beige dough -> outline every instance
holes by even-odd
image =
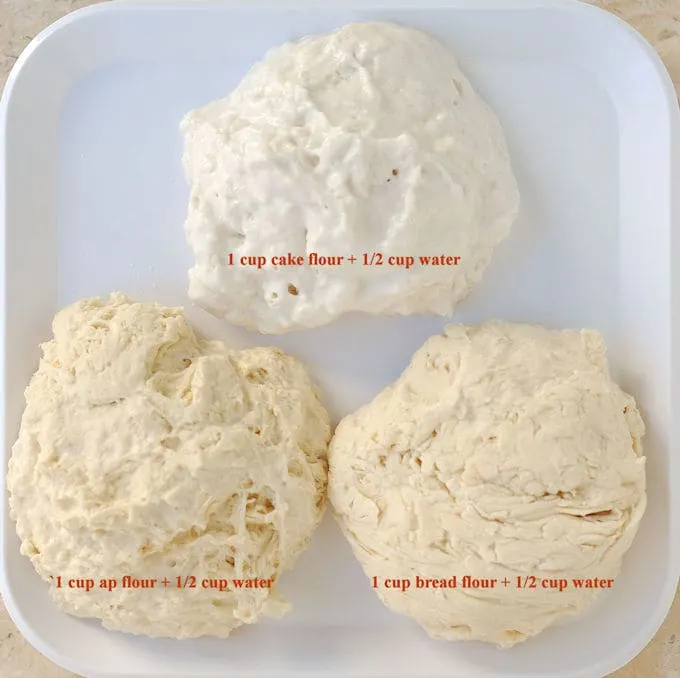
[[[26,392],[26,407],[9,465],[8,482],[11,511],[25,556],[29,556],[39,574],[50,583],[50,592],[59,607],[72,615],[100,618],[106,628],[147,635],[183,638],[205,635],[228,636],[234,628],[266,616],[278,616],[289,608],[276,589],[278,574],[291,567],[321,519],[325,503],[330,420],[302,364],[273,347],[232,352],[220,342],[198,340],[180,310],[132,301],[115,293],[108,301],[84,300],[58,313],[53,323],[54,339],[43,345],[43,356]],[[262,588],[218,591],[200,586],[203,579],[269,579]],[[157,585],[152,589],[122,589],[123,576],[170,581],[170,586]],[[77,578],[97,580],[94,590],[70,589],[63,582]],[[120,585],[112,591],[99,588],[100,579],[117,579]],[[185,582],[195,577],[195,588],[183,588]]]
[[[640,441],[645,429],[633,398],[621,391],[609,378],[603,340],[595,331],[551,331],[531,325],[490,323],[479,326],[449,325],[443,334],[429,339],[396,382],[339,424],[329,452],[329,495],[339,523],[369,578],[411,580],[411,587],[403,591],[378,586],[376,592],[391,609],[414,617],[433,638],[476,639],[508,647],[538,633],[560,618],[586,609],[598,595],[594,589],[517,589],[516,577],[544,579],[615,578],[645,509],[645,462]],[[475,590],[416,588],[416,578],[449,579],[456,575],[498,580],[493,588]],[[499,584],[506,577],[511,586]]]

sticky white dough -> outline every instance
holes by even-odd
[[[454,56],[438,40],[422,32],[392,23],[353,23],[331,34],[307,38],[272,50],[227,97],[192,111],[183,119],[184,163],[191,194],[185,231],[195,260],[189,274],[189,296],[202,306],[236,324],[269,334],[323,325],[352,310],[376,314],[449,314],[482,277],[495,247],[506,238],[518,212],[519,196],[501,124],[461,71]],[[273,258],[290,255],[303,257],[303,265],[273,265]],[[311,255],[344,258],[338,265],[314,265]],[[421,265],[420,256],[449,258],[450,264]],[[415,259],[407,271],[404,257]]]

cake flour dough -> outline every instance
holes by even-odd
[[[519,209],[519,196],[501,124],[473,88],[446,47],[424,32],[388,23],[353,23],[331,34],[312,37],[273,50],[246,75],[230,96],[189,112],[181,124],[185,140],[184,164],[191,193],[185,230],[195,261],[189,273],[189,296],[212,313],[248,328],[271,334],[323,325],[352,310],[375,314],[449,314],[481,278],[495,247],[506,238]],[[419,256],[443,256],[455,265],[420,265]],[[304,265],[272,266],[274,256],[288,262],[288,254],[303,258]],[[313,255],[344,258],[340,265],[314,265]],[[390,257],[414,257],[412,268],[389,264]]]

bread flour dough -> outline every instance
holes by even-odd
[[[594,331],[551,331],[535,326],[494,322],[478,326],[449,325],[443,334],[427,341],[398,380],[339,424],[329,450],[329,494],[337,519],[369,578],[410,580],[411,587],[403,591],[379,586],[376,590],[383,602],[394,610],[414,617],[433,638],[476,639],[508,647],[540,632],[561,617],[581,611],[593,602],[598,590],[576,588],[571,579],[615,579],[645,509],[645,462],[640,441],[645,429],[634,400],[610,380],[602,337]],[[450,579],[457,575],[457,588],[417,588],[417,579]],[[498,581],[493,588],[463,589],[464,576]],[[565,578],[570,586],[560,592],[549,581]]]
[[[481,278],[496,245],[506,238],[518,211],[519,197],[500,123],[472,87],[448,49],[424,32],[388,23],[353,23],[331,34],[307,38],[271,51],[262,62],[255,65],[230,95],[187,114],[181,125],[185,140],[184,165],[191,192],[185,231],[196,261],[189,273],[189,296],[216,315],[246,327],[270,334],[323,325],[351,310],[375,314],[448,314]],[[311,254],[343,258],[342,263],[309,266]],[[422,266],[419,256],[443,256],[458,263]],[[303,257],[303,265],[288,264],[287,254]],[[273,257],[282,257],[286,264],[273,267]],[[413,265],[406,271],[404,257],[414,257]]]
[[[273,347],[231,351],[220,342],[198,340],[180,309],[133,301],[114,293],[109,300],[87,299],[58,312],[53,323],[54,338],[42,346],[43,356],[26,392],[26,407],[8,468],[11,516],[16,522],[22,553],[29,556],[60,608],[73,615],[100,618],[106,628],[140,634],[184,638],[206,635],[227,636],[237,626],[284,613],[289,606],[276,591],[277,575],[291,567],[322,517],[325,501],[330,421],[302,364]],[[124,576],[158,581],[153,589],[123,589]],[[237,590],[232,579],[272,580],[273,585]],[[230,590],[205,588],[203,581],[228,579]],[[94,578],[96,587],[88,592],[67,583]],[[118,586],[111,591],[99,588],[100,579],[118,579]]]

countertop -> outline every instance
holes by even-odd
[[[676,90],[680,91],[680,0],[587,0],[616,14],[630,23],[657,49],[672,77]],[[49,24],[68,12],[95,3],[91,0],[0,0],[0,89],[17,57],[33,36]],[[665,622],[655,637],[641,654],[625,667],[613,674],[612,678],[680,678],[680,596],[676,595],[674,604]],[[74,678],[74,674],[62,670],[43,657],[24,640],[0,603],[0,678]]]

